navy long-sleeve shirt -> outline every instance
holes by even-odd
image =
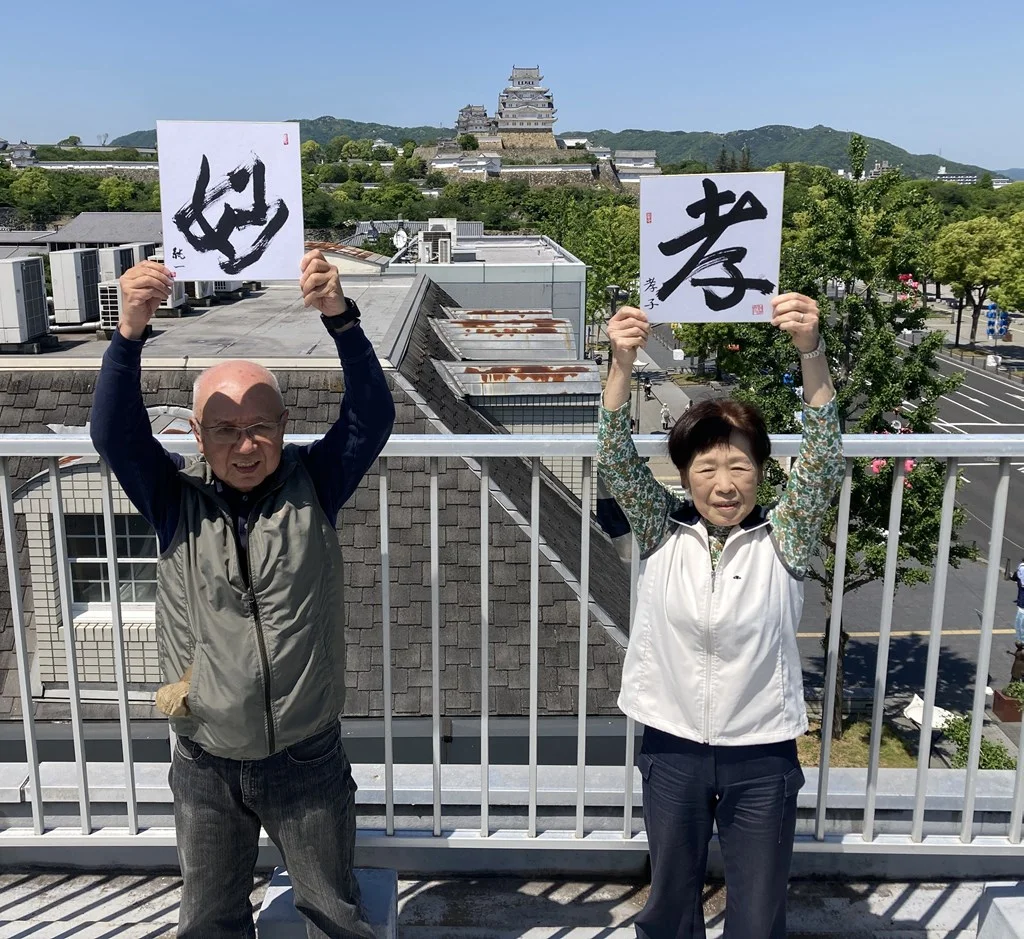
[[[154,437],[141,392],[141,358],[144,340],[127,340],[116,330],[103,360],[94,395],[90,432],[97,450],[110,467],[130,500],[156,531],[161,553],[170,545],[178,525],[182,482],[177,473],[185,464],[183,456],[166,451]],[[304,449],[301,458],[312,479],[321,504],[332,523],[382,449],[392,430],[395,414],[392,396],[374,350],[358,324],[334,336],[345,379],[345,389],[338,419],[323,437]],[[225,485],[221,493],[235,514],[237,529],[244,548],[246,518],[250,506],[270,479],[252,493],[244,494]]]

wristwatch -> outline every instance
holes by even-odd
[[[321,314],[321,320],[329,332],[334,333],[338,332],[347,326],[360,320],[360,312],[358,306],[349,296],[345,298],[346,305],[345,310],[340,314],[334,316],[328,317]]]

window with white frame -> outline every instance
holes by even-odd
[[[110,604],[110,595],[107,561],[107,546],[102,515],[89,514],[83,515],[68,514],[66,518],[67,548],[71,571],[72,602],[77,605]],[[115,515],[114,521],[119,593],[121,601],[127,603],[154,603],[156,596],[156,566],[158,551],[155,531],[141,515]]]

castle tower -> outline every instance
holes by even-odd
[[[540,84],[543,79],[539,67],[529,68],[513,67],[508,85],[499,96],[497,116],[497,128],[505,148],[556,148],[553,130],[556,112],[551,92]]]
[[[466,105],[460,110],[456,127],[457,135],[470,134],[476,136],[490,136],[496,133],[495,121],[489,117],[484,106],[480,105]]]

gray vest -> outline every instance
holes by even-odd
[[[343,708],[345,664],[342,558],[336,532],[319,503],[314,485],[292,446],[284,449],[275,487],[254,505],[249,516],[247,554],[250,584],[247,589],[239,556],[241,550],[229,508],[218,494],[209,464],[199,460],[182,469],[181,517],[174,539],[157,564],[156,628],[165,680],[175,682],[192,665],[188,716],[170,719],[175,733],[192,738],[213,755],[234,759],[261,759],[307,737],[336,721]]]

